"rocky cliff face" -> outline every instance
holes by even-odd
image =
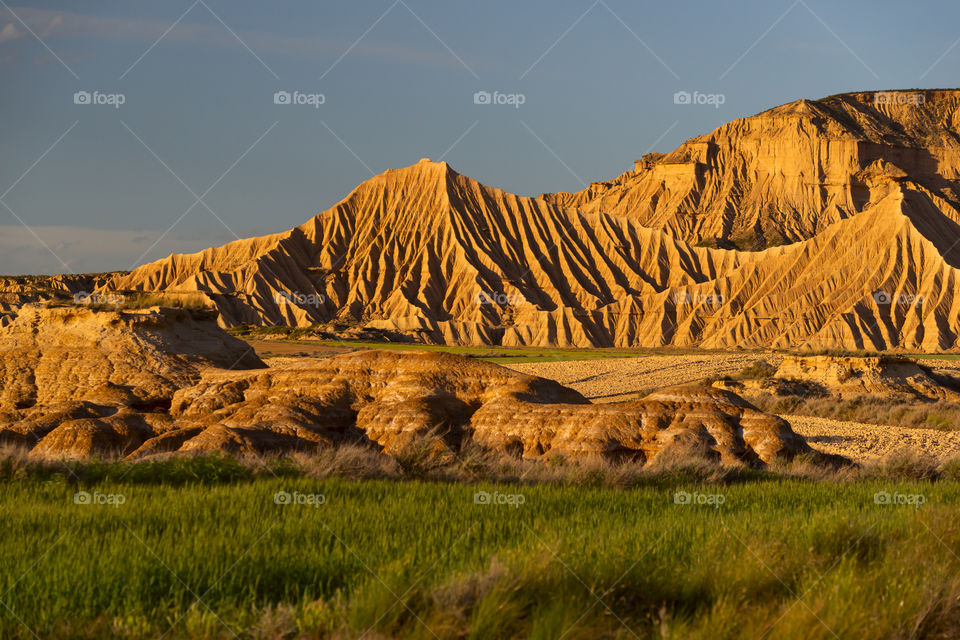
[[[761,248],[810,238],[836,222],[860,212],[887,194],[891,182],[910,181],[935,194],[941,212],[956,223],[960,209],[960,90],[851,93],[816,101],[801,100],[726,124],[709,134],[691,139],[669,154],[651,154],[615,180],[595,183],[579,193],[544,194],[544,201],[591,211],[602,211],[636,219],[646,226],[668,230],[674,236],[692,243],[708,243],[730,248]]]
[[[948,350],[959,347],[960,305],[956,297],[960,262],[958,91],[922,91],[923,103],[877,102],[876,94],[849,94],[819,101],[799,101],[727,125],[665,156],[647,159],[636,171],[578,193],[524,198],[476,183],[443,164],[426,161],[370,179],[337,205],[290,232],[235,242],[192,255],[175,255],[109,281],[104,290],[203,292],[218,306],[224,326],[246,323],[305,326],[334,320],[404,334],[422,341],[470,344],[592,346],[676,346]],[[761,251],[736,251],[694,246],[708,238],[723,246],[749,230],[755,246],[791,242]]]

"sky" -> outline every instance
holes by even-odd
[[[383,170],[411,165],[423,157],[447,161],[454,169],[481,182],[523,195],[579,190],[592,181],[614,178],[651,150],[665,152],[728,121],[801,98],[817,98],[846,91],[960,86],[960,3],[874,0],[643,1],[631,0],[267,0],[0,1],[0,274],[39,274],[123,270],[177,253],[188,253],[242,238],[287,230],[334,205],[360,183]]]

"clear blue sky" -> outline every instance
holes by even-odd
[[[850,90],[960,86],[960,3],[940,2],[790,0],[641,2],[624,0],[285,0],[278,2],[240,0],[54,1],[0,2],[0,71],[2,75],[0,161],[0,274],[124,269],[177,252],[191,252],[235,238],[286,230],[334,204],[373,173],[441,156],[459,171],[486,183],[525,195],[582,188],[584,181],[613,178],[646,151],[666,151],[727,121],[803,97],[814,98]],[[724,94],[721,106],[673,104],[675,91]],[[123,94],[122,106],[74,104],[77,91]],[[277,90],[325,96],[321,106],[273,104]],[[473,103],[477,91],[523,94],[521,106]]]

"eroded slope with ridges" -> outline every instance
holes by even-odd
[[[850,93],[817,101],[801,100],[723,125],[711,133],[689,140],[671,153],[646,155],[632,170],[611,181],[595,183],[578,193],[543,194],[545,202],[632,217],[648,227],[665,229],[682,239],[751,249],[811,238],[831,224],[860,212],[877,198],[872,180],[873,163],[893,164],[899,174],[937,194],[940,212],[960,221],[960,187],[956,184],[960,171],[960,90],[932,90],[928,91]]]

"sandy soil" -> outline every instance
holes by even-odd
[[[960,454],[960,432],[956,432],[888,426],[882,426],[853,422],[847,422],[807,416],[784,415],[796,432],[804,436],[811,446],[823,452],[843,455],[859,462],[874,460],[899,451],[909,450],[935,458],[950,457]]]
[[[947,359],[943,358],[931,358],[917,357],[916,359],[919,363],[932,369],[935,373],[956,378],[960,378],[960,360]]]
[[[782,357],[771,354],[707,354],[699,355],[656,356],[610,360],[528,363],[506,365],[516,370],[552,379],[575,389],[594,402],[616,402],[638,398],[655,389],[671,385],[698,381],[708,377],[733,374],[761,359],[777,366]],[[845,456],[859,462],[865,462],[907,449],[936,458],[960,455],[960,432],[954,432],[875,425],[805,416],[784,415],[796,432],[804,436],[810,445],[819,450]],[[942,372],[960,375],[960,361],[929,360],[924,362]]]
[[[578,391],[594,402],[616,402],[639,398],[654,390],[667,386],[700,381],[705,378],[733,374],[760,360],[765,360],[776,366],[783,357],[772,354],[704,354],[693,355],[649,356],[636,358],[508,364],[504,365],[515,370],[555,380]]]

